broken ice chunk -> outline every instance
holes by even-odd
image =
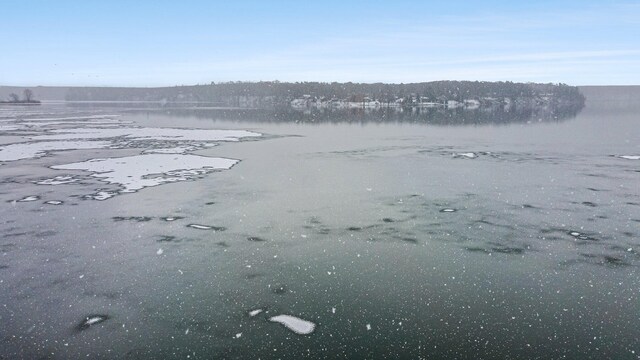
[[[270,321],[279,323],[283,325],[297,334],[302,334],[304,335],[312,333],[314,330],[316,325],[313,323],[293,316],[287,315],[280,315],[269,318]]]

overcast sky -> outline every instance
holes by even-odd
[[[69,85],[158,86],[245,80],[389,82],[417,82],[437,80],[500,80],[567,83],[572,85],[605,84],[640,84],[640,1],[332,1],[157,1],[60,1],[4,1],[0,15],[0,85]]]

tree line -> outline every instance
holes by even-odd
[[[2,101],[2,103],[28,104],[38,104],[41,102],[34,99],[34,95],[33,91],[29,89],[25,89],[23,92],[23,98],[21,99],[19,95],[15,93],[13,93],[9,94],[7,101]]]
[[[71,88],[65,98],[70,101],[157,101],[180,102],[203,102],[218,103],[231,106],[253,105],[259,107],[270,107],[288,104],[291,100],[302,97],[308,97],[320,99],[343,99],[368,97],[384,103],[404,99],[417,99],[437,102],[450,100],[461,101],[471,99],[510,99],[514,101],[521,99],[547,99],[560,103],[584,103],[584,96],[579,92],[578,88],[564,84],[554,84],[472,81],[440,81],[400,84],[375,83],[297,82],[263,81],[259,82],[234,82],[212,83],[205,85],[181,86],[153,88],[132,88],[98,87]]]

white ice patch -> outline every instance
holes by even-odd
[[[193,146],[177,146],[179,147],[153,149],[145,150],[144,153],[148,153],[169,154],[182,154],[196,150],[197,150],[197,147]]]
[[[192,180],[197,176],[206,174],[216,170],[225,170],[230,168],[238,162],[238,160],[215,158],[193,155],[145,154],[118,158],[96,159],[75,163],[51,166],[52,169],[67,170],[83,170],[92,172],[91,176],[98,178],[105,183],[121,185],[120,193],[134,192],[147,187],[157,186],[166,183]]]
[[[27,121],[43,121],[47,122],[54,121],[76,121],[74,122],[81,121],[101,120],[105,120],[120,121],[112,119],[112,118],[121,116],[119,115],[89,115],[85,116],[78,116],[66,117],[44,118],[31,118]]]
[[[312,333],[314,330],[316,325],[313,323],[293,316],[287,315],[280,315],[269,318],[270,321],[279,323],[283,325],[297,334],[304,334],[304,335]]]
[[[86,325],[92,325],[100,322],[104,320],[102,317],[91,317],[93,318],[88,318],[85,322]]]
[[[40,199],[40,197],[35,195],[31,195],[33,196],[27,196],[19,200],[16,201],[20,202],[29,202],[36,201]]]
[[[22,126],[18,125],[0,125],[0,131],[11,131],[18,130],[22,128]]]
[[[45,204],[52,205],[59,205],[63,204],[63,201],[55,200],[49,200],[51,201],[46,201]]]
[[[98,192],[90,195],[86,195],[85,198],[90,199],[98,200],[101,201],[106,200],[119,194],[117,193],[119,192],[105,191],[100,191]]]
[[[55,176],[57,177],[46,179],[44,179],[36,182],[36,184],[43,185],[56,185],[73,183],[81,180],[76,178],[72,176]]]
[[[249,311],[249,316],[252,317],[256,316],[262,312],[264,311],[261,309],[257,309],[255,310]]]
[[[65,150],[108,148],[112,143],[105,141],[52,141],[50,142],[18,143],[0,146],[0,161],[13,161],[40,157],[46,155],[47,152]]]
[[[195,224],[190,224],[186,226],[201,230],[209,230],[213,228],[210,226]]]
[[[640,160],[640,155],[620,155],[619,158],[630,160]]]
[[[124,137],[129,140],[157,140],[180,141],[237,141],[241,138],[246,137],[258,137],[262,134],[241,130],[222,130],[200,129],[157,128],[146,128],[125,127],[121,128],[91,128],[59,129],[53,130],[47,135],[41,135],[30,137],[36,140],[57,140],[80,139],[100,139],[120,137]]]
[[[453,154],[453,156],[459,158],[459,157],[472,159],[478,157],[478,154],[472,152],[469,152],[465,153],[459,153]]]

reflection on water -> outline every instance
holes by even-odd
[[[407,108],[395,107],[359,108],[312,107],[306,108],[280,107],[276,109],[220,108],[207,103],[195,104],[182,104],[176,103],[163,105],[155,103],[109,103],[109,107],[122,107],[134,112],[157,112],[179,117],[187,116],[208,119],[224,119],[228,121],[275,123],[306,123],[310,124],[331,123],[405,123],[452,126],[544,122],[560,122],[574,118],[583,108],[585,104],[550,104],[543,106],[525,106],[515,105],[511,106],[499,105],[475,108],[421,107],[411,107]],[[68,106],[79,108],[96,106],[96,103],[69,103]]]

